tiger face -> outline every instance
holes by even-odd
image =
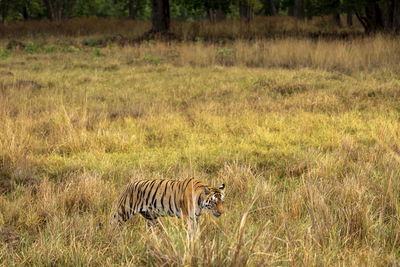
[[[203,208],[211,210],[214,216],[216,217],[220,217],[224,212],[224,207],[223,205],[225,201],[224,198],[224,194],[225,184],[222,184],[219,188],[215,187],[204,187],[206,196],[205,202],[204,200],[203,204]]]

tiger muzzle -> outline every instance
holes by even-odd
[[[223,214],[219,212],[216,212],[212,214],[216,217],[219,217]]]

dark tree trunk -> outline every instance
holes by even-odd
[[[212,8],[208,8],[207,15],[208,18],[211,24],[214,24],[216,20],[215,16],[214,11]]]
[[[393,23],[392,21],[393,32],[398,33],[400,33],[400,0],[393,0]]]
[[[129,18],[130,19],[135,20],[136,18],[135,10],[134,5],[134,0],[129,0],[128,4]]]
[[[272,16],[276,16],[277,14],[277,8],[276,8],[273,0],[269,0],[270,9],[270,13]]]
[[[70,0],[65,2],[64,9],[64,13],[63,10],[63,1],[61,0],[44,0],[44,4],[46,8],[48,17],[51,21],[55,21],[59,22],[63,19],[64,20],[68,20],[70,17],[72,13],[74,7],[76,3],[76,0]]]
[[[44,0],[44,4],[45,4],[47,10],[48,18],[52,21],[59,21],[61,20],[62,8],[62,1],[60,0]]]
[[[341,3],[340,0],[335,0],[333,4],[334,4],[333,7],[334,8],[332,14],[332,16],[333,20],[337,27],[341,28],[342,27],[340,15],[340,7]]]
[[[221,7],[219,7],[216,11],[216,21],[218,22],[225,21],[226,19],[226,15],[224,11],[223,11]]]
[[[247,9],[246,11],[247,3],[244,1],[246,0],[240,0],[239,3],[239,13],[240,19],[244,19],[246,17]]]
[[[303,0],[295,0],[294,16],[299,19],[302,20],[304,19],[304,13]]]
[[[373,33],[371,32],[376,32],[383,29],[383,24],[381,11],[378,5],[378,1],[376,0],[369,0],[368,3],[366,10],[366,16],[369,26],[369,30],[366,32]]]
[[[334,13],[332,16],[334,22],[337,27],[341,28],[342,26],[341,22],[340,15],[339,13]]]
[[[368,27],[368,22],[365,16],[362,16],[359,12],[355,11],[355,14],[360,23],[363,27],[366,33],[367,32],[368,34],[369,25]]]
[[[1,3],[1,10],[2,20],[2,24],[6,25],[5,24],[7,23],[8,9],[9,5],[8,7],[8,2],[7,0],[3,0]]]
[[[384,1],[380,2],[379,7],[381,10],[382,17],[382,21],[383,27],[386,32],[390,32],[392,28],[393,19],[393,15],[394,1],[392,0],[390,1]]]
[[[295,10],[293,6],[290,6],[288,9],[288,15],[290,16],[294,16],[295,14]]]
[[[156,33],[161,32],[166,32],[169,30],[170,22],[170,15],[169,0],[153,0],[151,1],[152,11],[152,32]]]
[[[377,0],[368,0],[367,7],[366,5],[365,11],[365,15],[362,14],[356,11],[356,13],[355,11],[356,16],[364,28],[365,32],[368,34],[383,30],[384,28],[384,22],[382,18],[382,12],[379,7]]]
[[[239,3],[239,11],[240,17],[242,20],[245,19],[247,23],[253,22],[252,21],[254,17],[254,13],[253,6],[246,0],[240,0]]]
[[[390,0],[386,1],[372,0],[368,0],[367,4],[365,8],[365,13],[363,14],[357,11],[354,12],[356,16],[364,28],[367,34],[383,31],[395,33],[400,31],[400,0]]]
[[[76,0],[69,0],[69,1],[67,5],[65,13],[63,17],[64,20],[68,20],[70,17],[72,13],[74,7],[76,3]]]
[[[53,20],[52,9],[51,3],[50,0],[45,0],[43,1],[46,8],[46,10],[47,18],[51,21]]]
[[[379,6],[381,9],[384,30],[387,32],[395,33],[399,33],[400,31],[400,0],[390,0],[392,1],[379,2]]]
[[[29,20],[29,17],[27,5],[29,3],[25,2],[23,6],[22,13],[23,17],[25,21]]]
[[[56,21],[61,21],[62,15],[62,0],[55,0],[53,12],[53,16]]]
[[[347,25],[348,27],[352,27],[353,26],[352,13],[350,12],[346,14],[346,19]]]

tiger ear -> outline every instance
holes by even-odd
[[[202,187],[204,188],[204,192],[207,196],[208,195],[211,193],[208,187],[206,186]]]
[[[219,188],[220,190],[224,190],[225,188],[225,184],[222,184]]]

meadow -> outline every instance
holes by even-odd
[[[76,36],[52,34],[19,37],[26,45],[7,48],[9,40],[0,40],[0,265],[75,266],[139,266],[143,265],[158,266],[285,266],[289,265],[320,266],[394,266],[400,264],[400,45],[398,37],[373,36],[345,39],[314,39],[294,37],[208,42],[206,37],[184,42],[147,41],[125,45],[110,40],[100,47],[98,33]],[[135,216],[122,229],[112,229],[108,224],[115,200],[129,181],[153,178],[183,179],[194,176],[212,185],[226,184],[226,213],[218,219],[206,212],[200,219],[200,230],[191,242],[180,220],[173,218],[162,218],[160,231],[148,235],[143,218]]]

